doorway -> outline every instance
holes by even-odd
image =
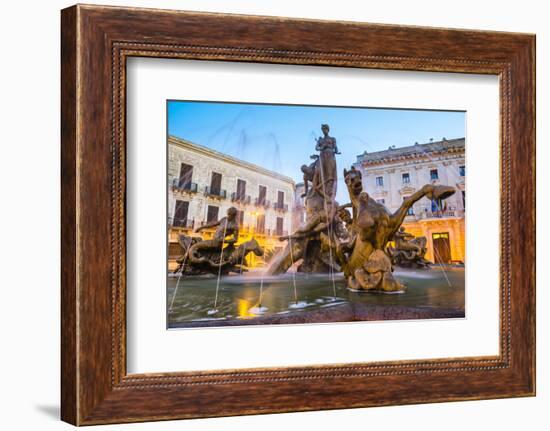
[[[432,234],[433,249],[434,259],[434,263],[439,264],[446,264],[451,263],[450,241],[448,232],[443,232],[441,233],[436,233]]]

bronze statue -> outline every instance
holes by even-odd
[[[393,240],[395,244],[395,248],[390,245],[389,244],[386,250],[391,260],[393,265],[405,267],[415,267],[428,268],[431,263],[424,258],[427,251],[427,239],[423,236],[418,237],[406,232],[404,227],[401,227],[394,235]]]
[[[280,241],[288,241],[284,251],[274,258],[266,271],[267,275],[274,275],[286,272],[295,261],[302,260],[297,271],[321,273],[341,270],[339,262],[332,255],[337,245],[335,235],[337,229],[335,216],[339,206],[334,200],[337,187],[337,176],[335,155],[339,153],[336,144],[336,139],[328,135],[329,127],[325,123],[322,127],[323,136],[316,140],[316,149],[320,154],[310,157],[316,161],[309,166],[303,165],[304,181],[307,187],[306,178],[311,184],[311,188],[307,188],[305,203],[306,211],[306,223],[290,235],[280,237]],[[328,247],[323,243],[328,242]]]
[[[177,260],[178,266],[174,272],[189,275],[193,274],[214,273],[226,274],[230,272],[238,272],[247,271],[243,264],[247,254],[251,252],[258,256],[262,256],[264,252],[256,240],[252,239],[235,247],[239,237],[239,227],[237,219],[237,211],[235,207],[230,207],[227,211],[227,215],[220,220],[208,223],[196,229],[196,233],[208,228],[217,227],[212,240],[205,240],[201,238],[184,235],[179,235],[179,243],[185,253]]]
[[[203,241],[199,248],[205,249],[210,247],[215,248],[219,248],[222,242],[229,243],[233,243],[238,241],[239,231],[239,225],[236,218],[237,214],[237,209],[234,207],[230,207],[227,211],[227,215],[220,220],[207,223],[195,229],[196,233],[208,228],[217,227],[212,240],[208,241]],[[231,235],[231,239],[224,239]]]
[[[362,188],[361,175],[359,171],[352,169],[350,171],[344,170],[344,175],[353,208],[353,228],[356,232],[356,237],[353,249],[343,266],[344,274],[348,282],[348,288],[355,290],[379,291],[390,292],[403,291],[407,288],[393,277],[391,260],[385,250],[388,243],[395,235],[413,204],[424,197],[431,199],[445,199],[455,193],[454,188],[448,186],[428,184],[404,200],[402,204],[393,214],[388,211],[385,206],[372,199]]]
[[[307,196],[309,192],[309,182],[313,183],[315,176],[316,171],[317,173],[317,168],[319,157],[318,155],[313,155],[309,157],[314,160],[310,165],[302,165],[301,170],[303,174],[304,192],[301,196],[303,198]]]
[[[329,136],[329,131],[330,129],[328,124],[323,124],[321,128],[323,136],[318,138],[316,142],[316,151],[319,151],[318,168],[318,175],[322,193],[326,195],[326,200],[332,200],[335,198],[337,189],[337,168],[335,154],[340,154],[337,147],[335,138]]]

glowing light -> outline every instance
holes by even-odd
[[[248,301],[244,299],[238,299],[237,306],[238,317],[251,317],[255,315],[249,312],[250,309],[252,304]]]

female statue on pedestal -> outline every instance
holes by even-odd
[[[318,170],[320,190],[325,196],[324,197],[327,201],[331,201],[335,199],[337,188],[337,168],[335,154],[340,154],[337,147],[336,140],[334,137],[329,136],[329,131],[330,129],[328,124],[322,124],[321,129],[324,136],[317,138],[316,150],[320,152],[320,156],[318,162],[320,170]]]

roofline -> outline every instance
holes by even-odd
[[[267,169],[255,164],[233,157],[187,140],[170,134],[168,138],[168,143],[184,149],[189,149],[201,153],[206,156],[222,160],[229,163],[247,168],[264,175],[289,183],[294,187],[295,183],[293,179],[289,177]]]
[[[356,156],[357,161],[353,165],[372,165],[379,164],[390,161],[396,161],[417,158],[426,156],[427,155],[422,153],[404,154],[399,154],[400,150],[408,149],[418,147],[423,147],[436,144],[450,143],[450,144],[463,140],[465,145],[465,137],[448,139],[421,144],[417,144],[393,149],[382,150],[365,154],[364,153]],[[448,149],[442,149],[427,151],[423,153],[440,153],[449,150],[455,150],[456,146]],[[379,156],[377,157],[369,160],[369,156]]]

